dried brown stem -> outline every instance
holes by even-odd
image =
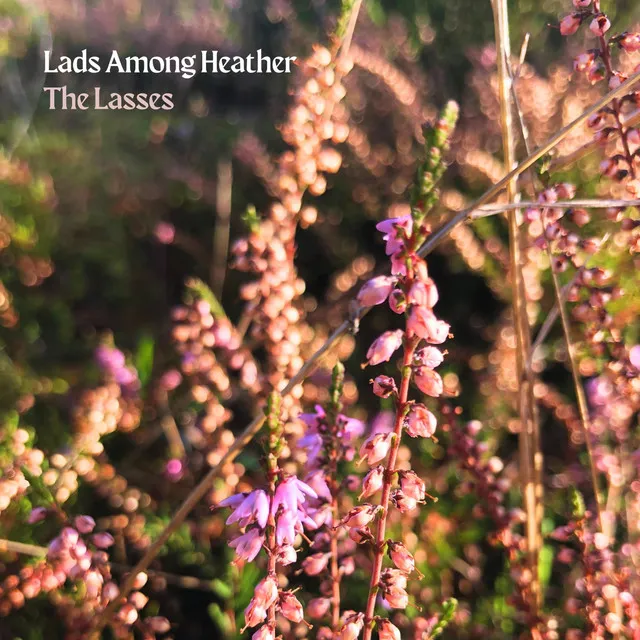
[[[519,447],[522,488],[526,517],[527,563],[532,576],[530,587],[530,604],[532,613],[535,619],[541,596],[541,591],[538,573],[538,560],[541,538],[539,529],[541,524],[539,501],[541,483],[537,481],[536,466],[540,464],[539,431],[533,393],[533,378],[531,370],[528,366],[531,338],[526,309],[526,300],[522,269],[522,239],[520,222],[521,214],[519,209],[513,209],[508,212],[510,267],[513,321],[516,338],[516,373],[518,381],[518,410],[520,419]],[[508,12],[506,0],[493,0],[496,46],[499,53],[498,64],[501,125],[506,168],[514,167],[515,162],[515,146],[512,101],[513,80],[509,68],[511,54],[509,41]],[[506,185],[507,197],[511,202],[518,198],[516,178]],[[522,132],[526,140],[525,128]]]

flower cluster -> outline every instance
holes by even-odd
[[[365,639],[370,638],[375,623],[384,637],[399,637],[399,632],[391,622],[374,616],[377,596],[380,592],[386,607],[402,609],[408,606],[407,577],[415,568],[413,557],[403,544],[386,538],[387,511],[392,507],[403,513],[413,512],[426,498],[425,482],[411,470],[399,470],[395,467],[403,431],[412,437],[433,437],[437,419],[424,404],[409,399],[409,387],[412,379],[421,392],[432,397],[439,397],[443,392],[443,381],[435,369],[442,363],[444,355],[435,345],[442,344],[448,337],[450,326],[438,318],[432,310],[438,300],[438,292],[428,273],[426,262],[417,255],[418,248],[428,233],[428,225],[408,215],[379,223],[377,227],[383,234],[386,252],[391,261],[391,276],[378,277],[368,282],[360,291],[357,299],[364,305],[388,303],[394,313],[404,315],[406,328],[386,331],[374,341],[367,353],[367,365],[376,365],[389,361],[396,350],[403,347],[402,374],[399,384],[392,376],[380,375],[372,380],[374,393],[380,397],[394,399],[397,408],[392,431],[375,433],[365,440],[360,450],[360,458],[371,467],[363,482],[362,499],[381,493],[379,504],[365,503],[355,507],[339,523],[348,529],[350,537],[360,543],[371,542],[373,547],[373,562],[369,595],[365,611],[349,620],[341,637],[354,639],[363,627]],[[382,568],[385,551],[389,555],[394,568]]]

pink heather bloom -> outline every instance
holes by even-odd
[[[401,640],[400,630],[387,619],[383,619],[378,622],[377,628],[379,640]]]
[[[397,542],[389,541],[388,546],[388,554],[395,566],[400,570],[408,574],[415,570],[415,561],[413,555],[408,550],[403,543]]]
[[[266,526],[269,513],[269,499],[266,493],[262,490],[255,490],[248,494],[227,519],[226,524],[231,524],[237,521],[241,527],[245,527],[253,522],[257,522],[262,529]]]
[[[404,293],[399,289],[394,289],[389,296],[389,305],[392,311],[397,314],[401,314],[405,312],[408,305],[407,299]]]
[[[277,554],[277,563],[283,566],[287,566],[296,562],[297,558],[297,553],[294,547],[290,545],[286,545],[279,547]]]
[[[302,568],[307,575],[312,576],[318,575],[326,569],[330,557],[330,553],[321,553],[319,552],[305,558],[302,564]]]
[[[569,14],[563,18],[560,22],[560,31],[563,36],[567,36],[575,34],[580,26],[581,22],[579,15],[575,14]]]
[[[315,598],[309,601],[307,605],[307,612],[309,616],[313,619],[319,619],[323,618],[327,614],[329,610],[331,605],[331,601],[329,598],[319,597],[320,598]]]
[[[383,485],[385,468],[381,465],[379,465],[368,472],[363,481],[362,486],[362,492],[359,497],[360,499],[369,497],[381,489]]]
[[[417,280],[411,287],[408,294],[408,300],[409,304],[416,305],[422,307],[432,308],[438,303],[439,295],[436,286],[430,278],[425,281]]]
[[[404,333],[402,330],[397,330],[393,331],[386,331],[373,342],[367,353],[368,364],[373,366],[385,362],[389,361],[394,352],[401,346]]]
[[[245,621],[246,627],[251,627],[255,626],[259,624],[265,620],[267,616],[267,610],[255,602],[255,599],[252,599],[250,603],[245,610]]]
[[[378,276],[368,281],[360,290],[357,296],[358,301],[362,306],[371,307],[383,303],[388,297],[395,283],[396,279],[390,276]]]
[[[345,441],[349,442],[355,438],[359,438],[364,433],[365,425],[362,421],[354,418],[349,418],[341,414],[340,413],[337,417],[339,427],[338,436]]]
[[[145,618],[144,623],[152,632],[157,633],[166,633],[171,630],[171,625],[168,619],[162,616],[152,616]]]
[[[442,344],[447,338],[449,333],[450,327],[447,323],[438,319],[432,311],[423,307],[413,306],[407,321],[407,330],[430,343],[435,344]]]
[[[359,613],[348,617],[340,631],[339,640],[357,640],[364,625],[364,613]]]
[[[35,507],[30,513],[27,520],[28,524],[35,524],[45,519],[48,513],[47,509],[43,507]]]
[[[425,483],[412,471],[408,470],[399,472],[400,480],[400,487],[403,493],[408,497],[414,499],[419,502],[425,501]]]
[[[575,7],[579,9],[588,7],[591,3],[592,0],[573,0],[573,3]]]
[[[620,46],[628,53],[632,53],[640,50],[640,33],[626,33],[622,35],[619,41]]]
[[[267,609],[275,602],[278,596],[278,587],[275,579],[269,576],[265,576],[256,586],[254,590],[254,600],[261,606]]]
[[[385,251],[388,256],[395,254],[404,247],[404,238],[411,236],[413,228],[413,220],[410,214],[396,218],[390,218],[381,222],[376,225],[376,229],[383,233],[383,239],[386,243]]]
[[[413,498],[406,495],[399,489],[395,489],[392,493],[390,498],[392,502],[398,510],[402,513],[407,513],[413,511],[418,505],[418,501]]]
[[[431,346],[426,346],[418,351],[416,354],[416,360],[421,364],[431,369],[435,369],[444,361],[444,354],[436,348]]]
[[[443,392],[443,382],[441,376],[436,372],[426,367],[422,366],[416,369],[414,379],[417,386],[423,393],[432,397],[439,397]]]
[[[340,523],[349,528],[361,528],[367,525],[371,522],[378,512],[380,507],[369,504],[365,504],[352,508]]]
[[[391,587],[384,593],[384,599],[389,606],[390,607],[396,609],[406,609],[409,603],[408,594],[403,588],[397,587]]]
[[[397,392],[397,387],[394,379],[388,376],[381,375],[370,381],[373,385],[373,393],[379,397],[386,398]]]
[[[283,592],[280,597],[280,611],[283,616],[292,622],[299,623],[303,620],[303,609],[302,605],[291,591]]]
[[[371,466],[381,461],[386,457],[392,443],[393,433],[380,433],[371,436],[364,442],[360,449],[360,456],[362,460],[366,460],[369,465]]]
[[[237,537],[229,542],[229,546],[236,549],[236,559],[251,562],[258,554],[264,542],[264,535],[257,529],[254,528],[249,530],[245,533]]]
[[[593,19],[589,27],[592,32],[597,36],[602,36],[611,28],[611,24],[607,16],[603,14],[600,14]]]
[[[88,534],[92,532],[96,525],[95,521],[92,517],[85,515],[79,515],[74,520],[74,526],[80,533],[84,534]]]
[[[276,489],[271,507],[271,514],[275,516],[280,506],[294,514],[296,514],[300,505],[305,503],[307,497],[318,498],[318,496],[314,490],[295,476],[291,476],[280,482]]]
[[[278,518],[276,524],[276,540],[278,545],[284,545],[282,544],[293,545],[297,534],[296,531],[296,526],[298,523],[295,513],[288,510],[285,510]]]
[[[252,635],[252,640],[275,640],[275,634],[271,626],[267,625],[263,625],[261,628]]]
[[[102,549],[110,547],[114,544],[114,538],[109,533],[105,532],[101,532],[93,535],[92,540],[95,546]]]
[[[306,484],[314,490],[319,498],[329,501],[332,499],[331,492],[325,478],[325,471],[320,469],[314,471],[307,476],[306,480]]]
[[[437,420],[433,413],[431,412],[422,404],[417,403],[413,405],[406,419],[405,428],[406,433],[412,437],[423,437],[428,438],[434,435],[437,425]]]

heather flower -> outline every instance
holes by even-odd
[[[580,26],[581,22],[581,17],[577,14],[569,14],[563,18],[560,22],[560,31],[563,36],[567,36],[575,34]]]
[[[370,381],[373,385],[373,393],[379,397],[386,398],[396,393],[397,393],[397,387],[394,379],[388,376],[381,375]]]
[[[329,598],[319,597],[320,598],[315,598],[308,602],[307,607],[307,612],[310,617],[314,619],[320,619],[324,617],[329,610],[331,605],[331,601]]]
[[[433,312],[423,307],[415,306],[411,309],[407,324],[407,330],[413,333],[419,337],[433,344],[440,344],[446,340],[448,336],[450,327],[447,323],[437,319]]]
[[[433,397],[439,397],[443,392],[443,383],[442,379],[438,373],[427,367],[421,366],[416,369],[414,379],[416,384],[421,391],[426,394]]]
[[[314,490],[305,483],[301,481],[294,476],[290,476],[278,484],[271,506],[271,513],[275,515],[280,507],[293,514],[297,513],[300,505],[306,502],[308,497],[314,498],[318,497]]]
[[[408,497],[420,502],[425,501],[425,483],[414,472],[409,470],[410,471],[403,471],[399,472],[399,479],[402,492]]]
[[[388,361],[396,350],[401,346],[404,334],[402,330],[397,330],[393,331],[386,331],[373,342],[367,353],[368,365],[375,365]]]
[[[264,536],[259,530],[254,528],[230,541],[229,545],[236,550],[236,559],[251,562],[258,554],[264,542]]]
[[[343,519],[340,524],[349,528],[361,528],[370,523],[379,511],[379,507],[369,504],[365,504],[353,508],[349,512]]]
[[[386,457],[391,445],[393,434],[389,433],[381,433],[371,436],[364,442],[360,450],[360,456],[362,460],[366,460],[368,465],[374,465]]]
[[[379,640],[401,640],[400,630],[394,625],[390,621],[383,619],[378,622],[378,632]]]
[[[89,516],[82,515],[75,517],[74,522],[75,528],[82,534],[87,534],[92,532],[96,524],[94,519]]]
[[[280,611],[284,617],[297,624],[303,620],[303,609],[301,604],[291,591],[281,593],[279,604]]]
[[[48,514],[48,510],[43,507],[35,507],[30,513],[27,520],[28,524],[35,524],[44,520]]]
[[[376,229],[383,233],[383,239],[386,244],[385,251],[388,256],[395,254],[404,246],[404,239],[411,236],[413,228],[413,218],[409,215],[396,218],[390,218],[381,222],[376,225]]]
[[[426,366],[427,368],[434,369],[442,363],[444,359],[443,353],[437,348],[431,346],[427,346],[416,351],[414,360],[418,364]]]
[[[600,14],[594,18],[590,24],[590,30],[597,36],[602,36],[608,31],[611,26],[610,22],[606,15]]]
[[[310,576],[314,576],[324,571],[330,558],[330,554],[326,553],[316,553],[306,557],[302,563],[302,567],[306,574]]]
[[[256,521],[262,529],[266,526],[269,510],[269,500],[265,492],[261,490],[255,490],[247,495],[227,519],[226,523],[231,524],[237,521],[241,527],[245,527]],[[228,506],[228,500],[223,502],[220,506]]]
[[[364,616],[361,612],[353,615],[346,619],[345,623],[340,631],[340,640],[357,640],[358,637],[364,625]]]
[[[400,570],[408,574],[415,570],[415,561],[412,554],[407,549],[403,543],[400,542],[388,541],[388,553],[395,566]]]
[[[412,437],[433,437],[437,426],[437,418],[425,406],[419,403],[412,404],[412,406],[406,419],[406,424],[405,429],[407,434]]]
[[[383,485],[384,473],[384,466],[379,465],[368,472],[363,481],[362,486],[362,492],[359,497],[360,499],[369,497],[381,489]]]
[[[633,33],[626,33],[622,34],[618,40],[618,44],[628,53],[636,52],[640,50],[640,33],[635,32]]]
[[[398,289],[394,289],[389,296],[389,305],[392,311],[397,314],[401,314],[405,312],[408,306],[408,302],[407,298],[402,290]]]
[[[369,307],[383,303],[388,297],[394,285],[395,278],[388,276],[378,276],[368,281],[360,290],[357,297],[359,303],[363,306]]]

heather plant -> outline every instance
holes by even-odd
[[[345,0],[338,6],[298,1],[164,5],[118,2],[87,6],[56,0],[42,12],[16,3],[1,8],[0,82],[9,89],[1,133],[0,172],[0,638],[251,638],[255,640],[385,640],[447,638],[640,639],[640,449],[639,128],[640,34],[625,2],[562,0],[545,5],[519,0],[510,16],[506,0],[472,4],[435,0],[424,5]],[[177,55],[187,50],[277,48],[299,57],[292,75],[174,83],[181,97],[172,113],[74,114],[27,108],[34,62],[52,34],[68,49],[126,47],[155,55]]]

